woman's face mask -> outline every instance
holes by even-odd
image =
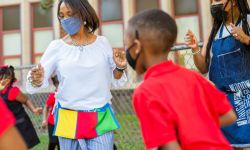
[[[213,17],[215,21],[221,22],[225,21],[228,15],[228,12],[225,11],[226,6],[227,6],[229,2],[228,0],[225,6],[223,4],[219,4],[211,5],[210,9],[212,17]]]
[[[67,32],[69,35],[73,35],[79,32],[82,25],[82,22],[80,18],[75,16],[76,17],[70,17],[65,19],[61,19],[61,24],[65,32]]]

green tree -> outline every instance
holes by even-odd
[[[40,4],[42,9],[45,9],[46,10],[52,7],[53,7],[53,5],[55,0],[41,0]]]

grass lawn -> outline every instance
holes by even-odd
[[[32,149],[33,150],[47,150],[48,142],[48,137],[47,133],[43,133],[39,135],[40,142],[41,143]]]

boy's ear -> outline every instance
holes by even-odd
[[[136,44],[135,49],[135,53],[136,55],[140,53],[141,52],[141,48],[142,46],[140,41],[136,39],[134,42]]]

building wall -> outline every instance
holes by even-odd
[[[6,61],[12,63],[12,65],[26,65],[34,63],[33,59],[33,49],[34,45],[32,29],[32,9],[31,5],[35,3],[39,3],[41,1],[37,0],[1,0],[0,3],[0,8],[2,8],[2,13],[4,8],[7,8],[13,6],[19,6],[20,10],[20,24],[21,46],[21,50],[20,63],[19,63],[15,61]],[[59,32],[58,23],[56,19],[53,19],[53,26],[52,24],[53,32],[53,38],[59,38]],[[3,56],[4,51],[9,51],[7,50],[3,50],[5,46],[6,47],[10,47],[5,44],[4,46],[4,42],[0,42],[0,46],[1,56]],[[3,34],[2,35],[1,40],[4,41],[4,38],[3,40],[5,34],[9,34],[7,30],[7,33]],[[53,9],[53,16],[56,16],[55,12],[56,8],[55,6]],[[4,60],[6,59],[2,59],[1,60],[1,64],[7,63]],[[12,45],[17,41],[13,41],[13,43],[11,42],[7,42],[8,44]],[[6,56],[11,58],[6,58],[10,59],[15,56]],[[3,24],[3,19],[2,21],[1,19],[0,24]],[[8,50],[11,51],[11,50],[12,49]]]
[[[168,13],[176,19],[179,29],[178,43],[184,43],[183,39],[188,27],[195,31],[199,39],[203,40],[211,25],[211,17],[209,12],[209,8],[210,0],[197,0],[197,7],[198,11],[197,13],[181,15],[176,15],[174,12],[174,0],[154,0],[158,2],[157,7]],[[20,5],[20,23],[21,45],[21,64],[12,64],[15,65],[26,65],[38,62],[39,58],[42,53],[37,54],[34,57],[34,32],[36,32],[32,30],[32,21],[31,17],[32,15],[32,11],[31,4],[39,2],[39,0],[0,0],[0,8],[8,7],[14,5]],[[126,22],[136,13],[137,6],[135,0],[121,0],[121,11],[122,17],[120,20],[112,21],[101,21],[102,25],[98,31],[99,34],[111,34],[108,32],[112,26],[114,28],[114,32],[112,32],[112,35],[106,35],[109,37],[113,37],[120,36],[116,39],[122,40],[122,35],[121,25],[122,29],[127,26]],[[57,12],[57,7],[53,7],[52,13],[53,19],[51,28],[48,28],[48,30],[53,29],[53,38],[56,39],[60,38],[60,27],[56,16]],[[100,0],[88,0],[100,16],[101,13],[101,7]],[[111,43],[117,48],[123,48],[122,41],[119,41],[115,39],[110,39]],[[42,40],[46,40],[46,37],[40,37],[42,44]],[[0,42],[0,51],[3,51],[3,48],[1,49],[2,42]],[[45,50],[46,45],[38,47],[44,47]],[[57,2],[53,5],[56,6]],[[47,34],[44,33],[40,36]],[[43,43],[48,43],[47,41]],[[0,63],[4,63],[3,61]],[[0,22],[1,25],[1,19]]]

